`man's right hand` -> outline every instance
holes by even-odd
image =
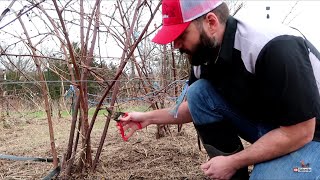
[[[137,123],[139,123],[141,124],[141,128],[143,128],[149,125],[150,125],[150,121],[144,119],[144,112],[129,112],[127,116],[123,117],[120,117],[119,119],[123,126],[124,132],[126,133],[127,131],[127,134],[125,134],[125,138],[127,139],[131,137],[134,133],[136,131],[140,129],[140,128]]]

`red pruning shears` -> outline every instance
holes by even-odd
[[[114,120],[117,122],[117,126],[118,126],[123,140],[125,141],[129,140],[127,139],[129,138],[125,137],[125,134],[122,123],[119,119],[119,118],[128,116],[128,112],[114,112],[112,113],[112,110],[111,110],[107,108],[108,113],[111,114],[112,114],[112,118]],[[133,122],[137,125],[139,129],[142,129],[142,126],[140,122],[134,121],[130,121]]]

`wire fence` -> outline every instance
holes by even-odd
[[[134,79],[129,81],[119,80],[121,87],[116,100],[117,104],[125,105],[126,104],[149,104],[157,102],[170,106],[176,102],[181,91],[186,81],[184,80],[177,80],[169,82],[157,80],[150,80],[146,82]],[[9,112],[19,112],[39,110],[39,111],[43,110],[43,96],[39,89],[35,88],[35,85],[40,81],[28,81],[24,82],[18,81],[2,81],[0,84],[0,90],[1,94],[0,98],[1,106],[1,112],[4,113],[9,114]],[[74,108],[75,101],[79,91],[76,85],[74,85],[69,81],[46,81],[51,98],[50,102],[54,112],[58,107],[64,107],[69,111]],[[88,92],[86,95],[89,108],[94,108],[101,99],[104,92],[109,83],[114,80],[108,80],[103,82],[88,80],[86,81],[76,81],[77,83],[82,82],[88,83]],[[108,106],[111,101],[112,90],[103,101],[103,106]]]

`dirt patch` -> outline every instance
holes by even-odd
[[[198,149],[196,134],[192,124],[188,124],[184,125],[181,132],[177,132],[177,126],[170,126],[171,133],[161,139],[156,139],[156,126],[151,126],[134,135],[128,142],[124,142],[118,134],[115,124],[112,122],[110,126],[97,169],[97,173],[79,174],[73,174],[72,179],[175,179],[205,179],[205,177],[200,169],[200,165],[207,160],[206,153]],[[50,149],[48,128],[46,120],[34,120],[27,123],[16,123],[8,128],[4,128],[0,125],[0,139],[1,143],[0,150],[0,154],[34,157],[51,157]],[[37,162],[0,160],[0,179],[40,179],[46,176],[52,169],[52,165],[48,163]],[[70,120],[64,119],[54,119],[55,141],[57,149],[58,155],[65,153],[69,136]],[[100,139],[105,120],[101,119],[97,121],[92,138],[92,144],[93,154],[94,156]]]
[[[203,179],[205,178],[200,170],[200,164],[206,160],[206,155],[204,152],[200,152],[198,148],[195,133],[190,125],[186,125],[182,133],[178,133],[174,127],[170,128],[174,130],[171,135],[159,139],[155,139],[155,131],[149,128],[148,131],[141,133],[133,138],[127,143],[122,142],[112,145],[113,147],[103,153],[101,160],[103,161],[99,166],[99,173],[102,174],[111,179]],[[119,159],[113,158],[109,158],[114,156],[114,153],[118,154]]]

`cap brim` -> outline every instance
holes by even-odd
[[[152,40],[152,42],[154,42],[158,44],[167,44],[173,41],[180,36],[189,25],[192,22],[185,22],[187,23],[173,25],[167,26],[162,26],[162,27],[155,36]]]

